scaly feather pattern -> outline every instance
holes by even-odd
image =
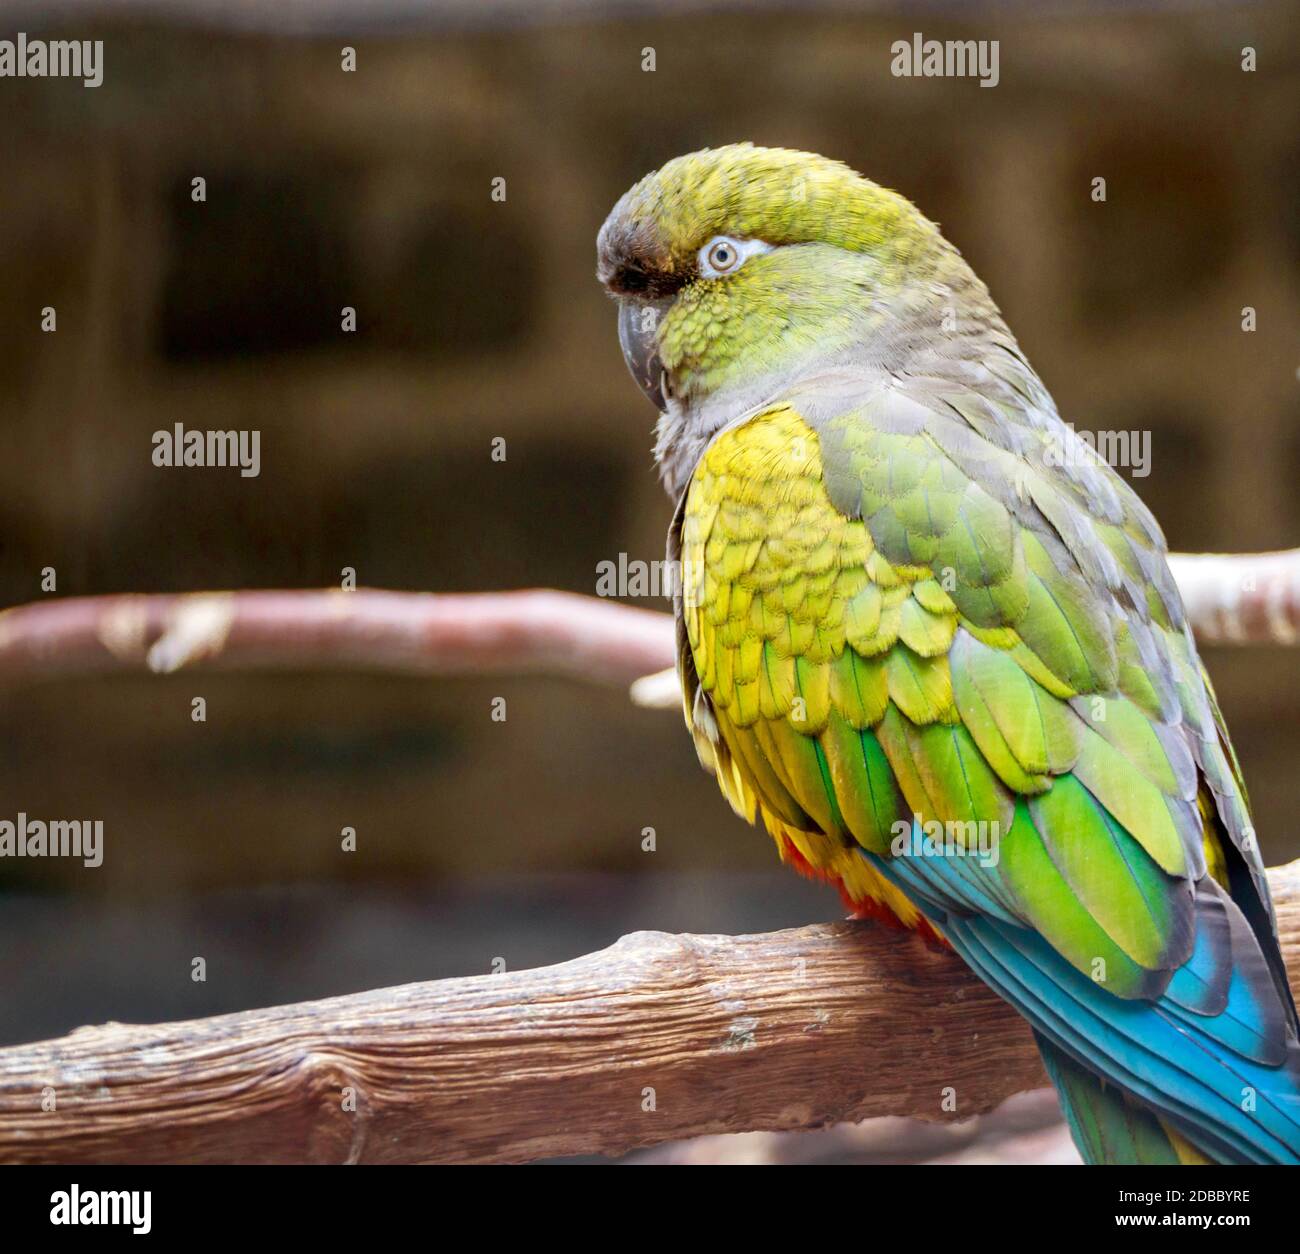
[[[930,384],[909,396],[905,420],[881,421],[878,410],[905,411],[888,395],[814,425],[790,402],[769,408],[714,440],[693,475],[681,517],[681,553],[688,576],[681,614],[692,667],[690,709],[708,709],[714,735],[703,739],[739,812],[765,822],[784,858],[839,884],[850,900],[931,923],[988,982],[1025,1012],[1051,1051],[1076,1135],[1086,1154],[1143,1161],[1190,1161],[1203,1153],[1240,1161],[1295,1161],[1300,1158],[1300,1064],[1290,994],[1277,981],[1244,800],[1172,585],[1153,601],[1144,574],[1162,541],[1133,496],[1097,468],[1107,490],[1038,485],[1031,462],[976,482],[961,466],[983,439]],[[1146,553],[1125,563],[1100,559],[1089,546],[1109,551],[1088,511],[1093,500],[1114,503],[1101,520],[1130,552]],[[928,821],[941,823],[967,854],[916,857]],[[1036,502],[1078,515],[1069,535]]]

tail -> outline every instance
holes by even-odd
[[[1098,1162],[1191,1162],[1300,1164],[1300,1044],[1290,992],[1274,980],[1267,952],[1278,952],[1274,936],[1257,937],[1234,901],[1208,876],[1196,886],[1196,936],[1192,954],[1156,996],[1123,999],[1076,968],[1043,935],[1020,924],[986,894],[976,895],[957,858],[878,859],[868,853],[881,873],[905,889],[974,972],[1030,1021],[1083,1156]]]
[[[1205,1165],[1211,1161],[1154,1113],[1130,1099],[1072,1059],[1036,1030],[1035,1037],[1047,1072],[1058,1093],[1075,1144],[1087,1164]]]

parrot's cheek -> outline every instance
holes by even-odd
[[[663,367],[658,352],[658,331],[661,318],[671,304],[671,300],[644,302],[626,300],[620,305],[619,320],[619,339],[625,361],[634,379],[643,392],[661,412],[667,409],[663,389]]]

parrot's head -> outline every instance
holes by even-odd
[[[812,154],[743,143],[681,156],[636,183],[615,205],[598,235],[598,278],[620,303],[619,338],[632,375],[661,411],[659,456],[698,449],[718,427],[791,381],[845,361],[897,370],[939,330],[948,309],[988,295],[957,252],[907,199],[856,174],[844,164]]]

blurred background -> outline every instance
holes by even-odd
[[[1081,428],[1151,431],[1151,476],[1134,481],[1177,549],[1253,550],[1295,545],[1300,524],[1300,12],[1295,5],[706,4],[663,2],[237,4],[220,0],[32,4],[0,2],[0,35],[104,40],[104,83],[0,79],[0,605],[41,599],[40,570],[55,567],[58,595],[337,585],[346,566],[367,586],[441,591],[553,586],[593,594],[599,561],[660,558],[670,509],[651,466],[653,412],[624,372],[610,303],[594,280],[594,235],[612,203],[636,178],[678,153],[739,139],[822,151],[905,193],[939,223],[985,279],[1067,419]],[[769,840],[730,815],[673,714],[635,710],[622,693],[555,680],[184,674],[55,682],[5,691],[0,706],[0,814],[104,819],[104,865],[9,859],[0,864],[0,1044],[56,1035],[84,1023],[190,1017],[422,979],[563,961],[636,930],[757,931],[838,917],[836,897],[779,869]],[[1268,862],[1300,855],[1300,669],[1295,652],[1260,647],[1206,652],[1243,764]],[[262,473],[154,467],[151,435],[180,421],[188,428],[261,430]],[[890,75],[890,43],[913,35],[999,40],[1000,83]],[[840,1156],[902,1153],[897,1139],[833,1150]],[[923,1137],[906,1152],[930,1158],[948,1151]],[[357,309],[356,333],[340,330],[341,307]],[[190,721],[193,697],[207,699],[207,723]],[[190,980],[193,956],[207,958],[207,982]],[[357,852],[340,850],[342,827],[357,829]],[[41,332],[43,307],[57,309],[57,333]],[[496,696],[508,699],[508,722],[489,717]]]

